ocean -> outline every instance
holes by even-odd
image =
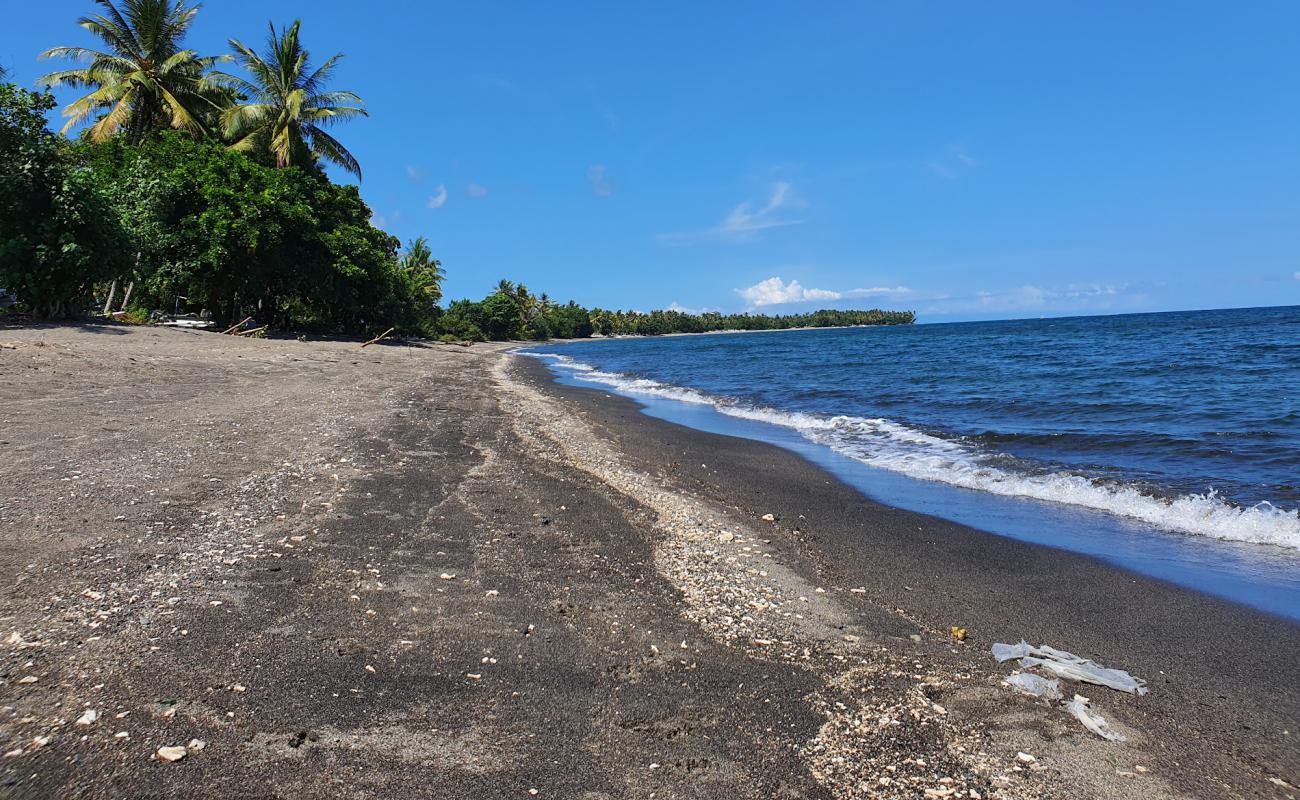
[[[637,399],[655,416],[706,430],[768,441],[797,451],[881,502],[941,516],[996,533],[1093,555],[1134,570],[1300,620],[1300,306],[1130,315],[584,341],[528,348],[527,352],[545,359],[563,382],[613,391]]]

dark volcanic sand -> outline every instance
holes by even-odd
[[[551,385],[540,366],[489,347],[357,347],[356,343],[243,340],[194,332],[109,327],[0,330],[0,635],[0,750],[0,797],[484,798],[973,796],[1045,797],[1289,797],[1297,772],[1296,626],[1080,558],[872,504],[793,455],[758,443],[701,434],[647,418],[625,400]],[[1153,692],[1144,699],[1075,684],[1131,741],[1103,743],[1067,715],[1001,688],[988,643],[1022,637],[1059,646],[1148,678]],[[693,531],[681,509],[695,509],[730,532]],[[175,764],[158,761],[156,750],[202,740]],[[950,623],[971,631],[964,645],[946,638]]]

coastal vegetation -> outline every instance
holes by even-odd
[[[99,40],[96,47],[56,46],[39,55],[75,63],[41,77],[39,93],[0,80],[0,287],[16,296],[22,310],[41,317],[77,316],[95,309],[136,320],[156,312],[201,311],[217,324],[250,317],[273,328],[348,334],[385,330],[458,340],[513,340],[911,323],[912,312],[827,310],[782,316],[590,309],[533,294],[524,284],[504,280],[482,301],[457,300],[442,308],[444,269],[425,236],[406,244],[376,226],[356,186],[330,180],[327,164],[361,179],[362,165],[328,128],[367,115],[361,96],[332,86],[343,55],[335,54],[316,65],[302,40],[300,20],[278,28],[271,22],[261,51],[231,37],[232,54],[202,55],[185,45],[200,8],[183,0],[96,0],[100,12],[80,18],[79,25]],[[61,135],[48,128],[55,86],[76,89],[80,95],[65,107]]]

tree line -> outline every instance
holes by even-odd
[[[695,314],[674,310],[658,310],[646,312],[584,308],[572,301],[562,304],[552,302],[546,294],[533,295],[524,284],[502,280],[488,297],[478,302],[460,300],[452,302],[438,321],[444,334],[467,340],[544,340],[552,338],[586,338],[591,336],[644,335],[792,329],[796,328],[912,324],[916,318],[912,311],[852,310],[822,310],[806,313],[778,315],[703,313]]]
[[[217,323],[255,317],[259,323],[285,329],[355,333],[395,328],[404,333],[472,340],[542,339],[912,322],[911,312],[833,311],[777,316],[591,310],[534,295],[523,285],[504,280],[485,299],[440,305],[445,272],[423,236],[405,245],[374,225],[356,186],[332,183],[323,167],[329,163],[360,179],[362,165],[330,130],[340,122],[367,115],[360,95],[331,87],[343,55],[337,53],[316,65],[301,38],[300,21],[278,28],[273,23],[260,50],[231,37],[229,55],[202,56],[184,44],[200,8],[183,0],[96,0],[100,12],[78,20],[100,47],[58,46],[39,55],[75,63],[41,77],[38,92],[0,81],[0,289],[13,293],[26,312],[52,317],[83,314],[95,307],[140,317],[152,310],[206,310]],[[49,88],[77,88],[79,96],[62,110],[67,122],[58,136],[48,126],[56,103]]]

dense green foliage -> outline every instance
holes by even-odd
[[[369,224],[370,212],[354,186],[335,185],[316,172],[268,167],[214,142],[197,142],[172,132],[134,148],[119,139],[100,145],[83,143],[74,150],[98,183],[113,195],[113,206],[140,264],[131,276],[144,307],[170,308],[178,295],[194,306],[208,308],[221,319],[238,319],[250,313],[279,326],[324,330],[360,331],[386,325],[431,332],[433,309],[427,265],[415,273],[397,259],[397,240]]]
[[[66,158],[61,141],[46,128],[46,114],[55,104],[49,94],[38,94],[0,83],[0,286],[14,292],[31,310],[44,315],[58,315],[83,308],[91,296],[95,282],[109,278],[121,267],[124,239],[104,196],[97,190],[91,175],[75,166]]]

